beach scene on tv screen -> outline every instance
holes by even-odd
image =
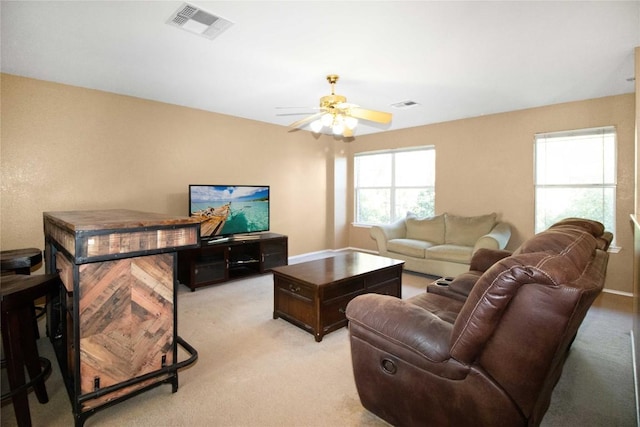
[[[190,192],[191,204],[190,208],[192,216],[197,217],[201,220],[201,236],[205,237],[266,231],[269,229],[269,187],[235,186],[190,186]]]

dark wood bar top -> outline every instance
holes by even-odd
[[[73,232],[80,231],[88,231],[137,228],[156,226],[165,226],[191,224],[200,222],[195,218],[184,216],[172,216],[164,214],[137,211],[133,210],[119,209],[109,209],[106,210],[66,211],[48,212],[44,212],[44,218],[60,227]]]
[[[76,264],[127,256],[136,256],[175,250],[179,248],[195,247],[199,245],[200,222],[196,218],[120,209],[102,210],[43,212],[45,238],[56,242],[68,252]]]

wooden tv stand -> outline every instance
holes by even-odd
[[[275,267],[288,265],[288,238],[284,235],[273,233],[263,233],[252,235],[230,237],[226,239],[210,241],[202,240],[199,248],[182,250],[178,254],[178,281],[187,286],[194,292],[197,288],[238,278],[264,273]]]

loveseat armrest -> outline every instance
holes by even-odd
[[[474,246],[473,253],[475,253],[479,248],[498,249],[504,249],[509,241],[511,234],[511,229],[510,225],[504,222],[498,222],[490,232],[479,238]]]
[[[404,218],[390,224],[372,226],[370,230],[370,236],[376,241],[379,253],[383,253],[387,251],[387,242],[392,239],[405,238],[406,236],[406,224]]]
[[[350,323],[350,329],[353,324],[389,342],[408,350],[418,353],[429,361],[435,363],[446,362],[450,357],[449,349],[451,333],[453,325],[439,318],[428,310],[395,297],[376,294],[365,294],[355,298],[347,305],[346,316]]]

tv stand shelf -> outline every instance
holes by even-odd
[[[284,235],[273,233],[262,233],[248,236],[235,236],[215,241],[203,241],[199,248],[185,250],[178,252],[178,278],[181,283],[187,286],[194,292],[197,288],[238,278],[264,273],[275,267],[288,265],[288,238]]]

